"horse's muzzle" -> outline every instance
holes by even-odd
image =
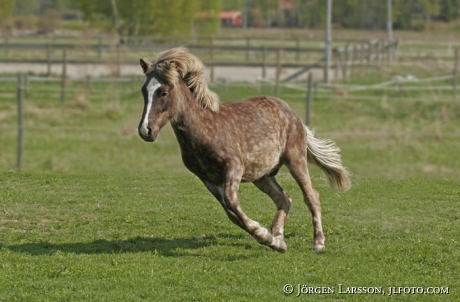
[[[153,142],[155,139],[152,134],[152,131],[150,127],[144,127],[140,126],[138,129],[138,133],[139,135],[144,141],[149,142]]]

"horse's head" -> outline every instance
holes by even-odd
[[[219,100],[217,95],[213,92],[209,90],[206,80],[203,74],[204,68],[203,63],[197,58],[188,52],[188,50],[182,47],[178,47],[159,53],[154,63],[146,59],[141,59],[140,64],[147,79],[141,89],[144,99],[144,111],[138,128],[139,134],[145,141],[154,141],[160,131],[170,119],[175,120],[184,109],[184,100],[189,98],[193,99],[201,108],[209,110],[213,112],[218,112],[219,108]]]
[[[141,120],[138,127],[138,132],[141,138],[149,142],[153,142],[157,137],[159,132],[167,123],[171,115],[172,102],[170,99],[170,92],[173,87],[167,83],[162,83],[155,77],[155,73],[151,72],[153,66],[151,62],[146,59],[141,59],[140,64],[146,76],[146,80],[141,89],[144,99],[144,108]]]

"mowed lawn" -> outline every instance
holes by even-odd
[[[383,300],[456,301],[460,299],[460,182],[459,137],[442,135],[458,131],[460,107],[452,103],[388,102],[383,105],[379,102],[338,100],[332,95],[313,103],[312,127],[320,138],[329,132],[342,149],[344,163],[353,173],[353,188],[339,195],[328,188],[324,175],[315,166],[311,167],[313,182],[321,194],[326,247],[325,252],[313,253],[311,216],[303,202],[300,190],[285,169],[280,170],[279,182],[294,200],[285,229],[288,253],[280,254],[260,245],[247,234],[229,221],[221,207],[196,177],[182,168],[178,147],[170,128],[165,128],[155,144],[144,143],[137,137],[136,128],[142,108],[140,93],[113,100],[92,99],[91,95],[77,96],[64,106],[43,97],[33,99],[30,91],[26,112],[24,168],[19,172],[14,170],[16,141],[14,128],[3,128],[0,140],[0,301],[242,301],[315,300]],[[242,184],[240,191],[240,200],[243,208],[250,217],[269,227],[276,210],[272,201],[250,184]],[[15,102],[2,101],[0,124],[9,125],[15,122]],[[230,87],[220,92],[224,101],[257,94],[249,89]],[[299,114],[305,111],[302,99],[286,95],[286,99]],[[290,286],[294,292],[289,295],[284,293]],[[352,135],[366,130],[368,135]],[[380,133],[400,133],[387,136]]]
[[[326,252],[311,252],[312,234],[310,215],[302,201],[300,191],[285,173],[280,174],[281,184],[293,196],[294,202],[286,227],[287,254],[280,254],[262,246],[228,220],[220,206],[197,179],[186,173],[142,173],[78,174],[5,172],[0,175],[1,228],[0,299],[4,301],[136,301],[143,300],[154,301],[271,300],[294,299],[299,284],[311,287],[328,287],[336,290],[333,294],[315,294],[311,299],[346,299],[387,300],[391,287],[448,287],[448,295],[406,294],[389,296],[396,300],[457,300],[460,296],[459,270],[460,266],[458,201],[460,190],[457,183],[447,180],[429,180],[418,178],[391,180],[384,178],[362,179],[355,181],[353,189],[342,195],[331,193],[323,179],[314,179],[322,195],[325,233],[327,240]],[[252,185],[243,185],[240,194],[243,207],[249,216],[269,227],[275,211],[273,204]],[[346,287],[375,287],[383,289],[379,295],[343,293]],[[283,294],[283,286],[293,284],[295,291],[290,297]]]

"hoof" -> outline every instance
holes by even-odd
[[[285,242],[284,241],[283,237],[273,237],[273,240],[269,247],[276,251],[281,253],[285,253],[287,250],[287,246]]]
[[[315,244],[312,249],[313,251],[318,252],[324,251],[325,247],[325,245],[323,244]]]

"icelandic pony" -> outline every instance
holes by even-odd
[[[331,188],[345,191],[351,186],[349,173],[342,165],[338,147],[331,140],[318,140],[302,121],[284,101],[276,97],[260,96],[239,102],[220,103],[217,95],[209,89],[203,73],[204,67],[200,60],[188,52],[187,48],[179,47],[159,53],[154,63],[142,58],[140,64],[146,77],[145,82],[141,89],[144,99],[144,108],[138,130],[140,137],[149,143],[155,141],[159,132],[170,121],[180,147],[184,165],[200,179],[211,193],[220,203],[231,221],[249,233],[259,242],[279,252],[285,252],[287,248],[284,239],[284,224],[292,202],[288,194],[280,187],[275,178],[281,166],[285,164],[303,192],[304,201],[311,212],[314,231],[314,250],[322,250],[325,246],[325,238],[322,227],[320,197],[313,185],[308,172],[307,161],[320,167],[325,172]],[[251,182],[274,201],[277,209],[270,231],[246,215],[240,206],[237,193],[241,182]]]

